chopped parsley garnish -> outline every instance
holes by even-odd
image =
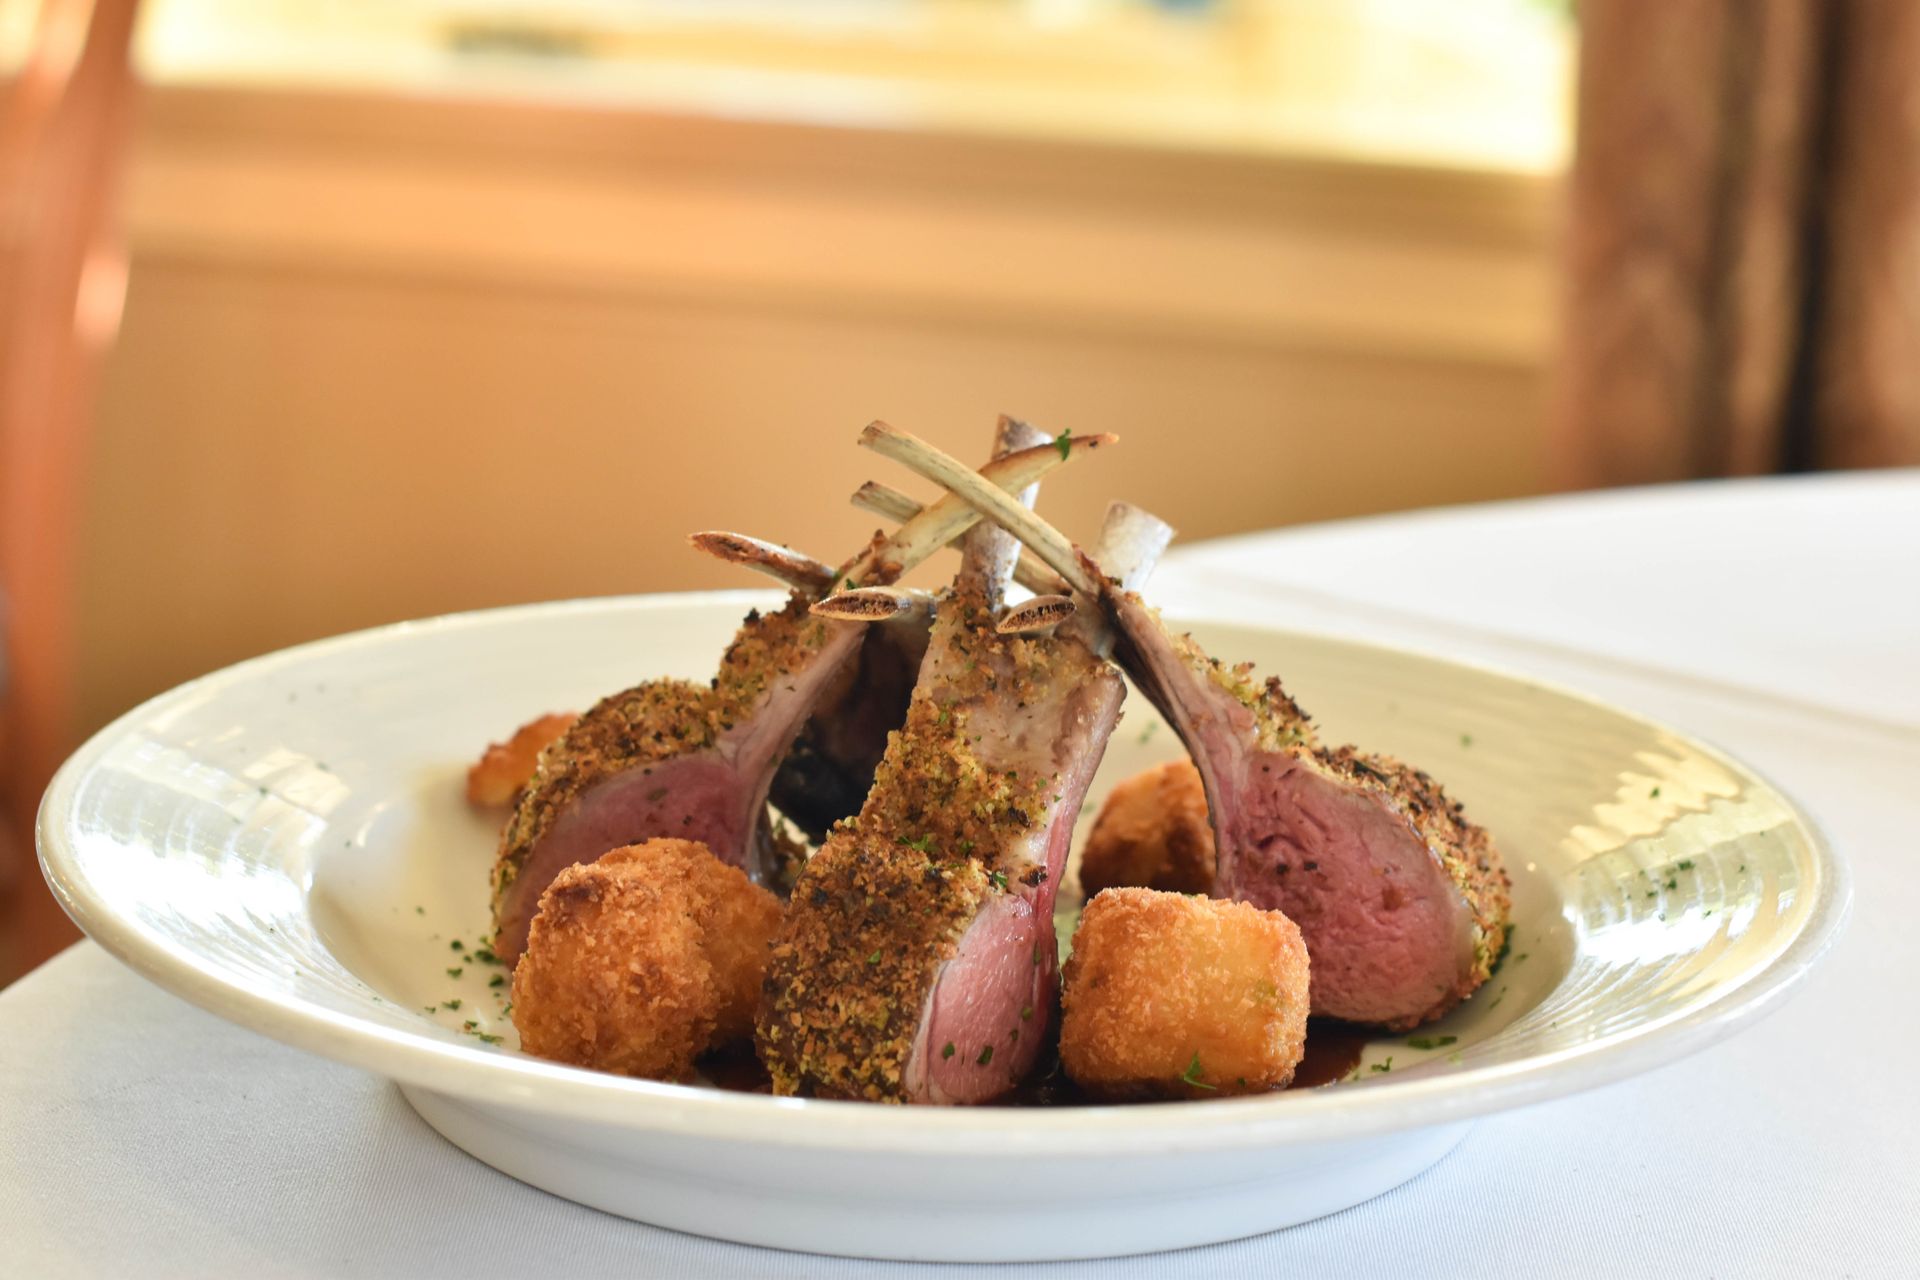
[[[1023,1022],[1031,1020],[1033,1008],[1030,1004],[1021,1009],[1020,1017]]]
[[[1071,450],[1071,433],[1064,429],[1052,442],[1063,460],[1070,460]]]
[[[1456,1043],[1458,1039],[1457,1035],[1445,1035],[1443,1036],[1421,1036],[1409,1037],[1406,1043],[1412,1048],[1422,1050],[1429,1050],[1446,1047]]]
[[[954,1042],[947,1042],[944,1047],[941,1055],[943,1059],[950,1059],[954,1054],[956,1050]]]
[[[1386,1073],[1391,1071],[1393,1060],[1390,1055],[1384,1062],[1371,1064],[1369,1071],[1376,1073]]]
[[[1654,786],[1649,793],[1649,798],[1658,798],[1661,794],[1661,788],[1658,786]]]
[[[1181,1078],[1183,1082],[1192,1087],[1213,1091],[1217,1091],[1217,1086],[1211,1085],[1200,1079],[1202,1069],[1200,1056],[1197,1049]]]
[[[492,964],[499,964],[500,962],[496,954],[488,947],[483,944],[476,944],[476,949],[472,952],[473,958],[483,963]]]
[[[1003,870],[995,870],[988,873],[988,880],[995,888],[1003,892],[1008,889],[1008,878]]]
[[[1139,745],[1145,745],[1151,740],[1159,727],[1159,721],[1149,721],[1143,729],[1138,739]]]
[[[930,833],[911,840],[901,837],[900,843],[907,847],[923,853],[931,853],[933,849],[933,839]]]
[[[417,915],[425,916],[424,906],[416,905],[415,910]]]
[[[987,1045],[981,1051],[976,1060],[977,1065],[986,1065],[991,1062],[993,1055],[993,1046]]]
[[[495,1045],[501,1043],[503,1038],[501,1035],[483,1032],[476,1032],[476,1037],[481,1041],[490,1045]]]
[[[867,957],[865,963],[870,966],[875,966],[879,964],[882,954],[881,949],[876,949]]]
[[[505,976],[500,974],[496,974],[490,980],[488,984],[490,988],[498,988],[504,986],[506,982]]]
[[[451,967],[446,970],[448,977],[457,979],[461,977],[463,973],[463,967]]]
[[[1471,735],[1463,732],[1460,736],[1460,745],[1464,748],[1473,746],[1473,739]]]
[[[1676,869],[1680,871],[1688,871],[1694,869],[1694,863],[1692,859],[1685,859],[1676,864]]]
[[[458,998],[454,998],[442,1002],[441,1008],[450,1011],[456,1011],[460,1009],[462,1005],[462,1000]]]
[[[456,939],[450,942],[450,949],[457,952],[464,950],[464,945],[460,940]]]

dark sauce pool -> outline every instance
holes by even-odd
[[[1373,1032],[1366,1028],[1329,1019],[1309,1019],[1306,1051],[1287,1090],[1316,1088],[1341,1080],[1356,1068]],[[751,1053],[735,1052],[708,1056],[699,1063],[701,1073],[712,1086],[729,1091],[768,1094],[772,1088],[767,1072]],[[1055,1058],[1011,1096],[998,1105],[1052,1107],[1099,1105],[1080,1091],[1060,1069]]]

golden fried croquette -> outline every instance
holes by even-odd
[[[611,851],[593,863],[562,870],[542,896],[525,952],[513,974],[512,1014],[524,1051],[554,1060],[629,1075],[670,1080],[688,1079],[701,1052],[749,1037],[769,944],[781,913],[780,901],[695,842],[661,839]]]
[[[1110,888],[1140,886],[1182,893],[1203,893],[1209,891],[1215,872],[1215,849],[1207,802],[1198,771],[1190,760],[1184,758],[1147,769],[1120,782],[1106,797],[1084,846],[1078,875],[1088,897]]]
[[[1264,911],[1247,904],[1134,888],[1107,889],[1087,903],[1064,972],[1060,1057],[1067,1074],[1086,1092],[1107,1099],[1214,1097],[1284,1088],[1303,1056],[1309,1000],[1309,959],[1298,928],[1279,911]]]
[[[541,751],[561,736],[578,718],[577,713],[550,713],[521,726],[507,742],[490,744],[480,759],[468,771],[466,792],[469,803],[482,808],[506,806],[533,777]]]
[[[670,864],[683,870],[688,880],[705,899],[705,914],[702,919],[706,955],[719,1001],[715,1008],[714,1046],[750,1040],[773,937],[784,911],[779,897],[754,883],[739,869],[723,863],[700,842],[663,838],[613,851],[598,861],[603,864]]]

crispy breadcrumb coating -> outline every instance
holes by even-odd
[[[512,885],[536,845],[576,798],[604,779],[620,772],[704,749],[751,712],[771,683],[798,669],[826,640],[827,627],[808,613],[811,599],[796,592],[781,610],[766,614],[751,612],[722,659],[719,672],[709,685],[674,679],[654,680],[605,698],[583,716],[539,758],[539,766],[502,835],[492,881],[496,920]]]
[[[922,675],[902,728],[893,734],[861,813],[838,825],[804,869],[792,893],[794,905],[775,941],[756,1041],[777,1093],[903,1102],[905,1078],[924,1006],[937,975],[988,898],[1033,884],[1029,841],[1059,799],[1059,773],[995,769],[982,754],[983,736],[1000,732],[1012,713],[1064,684],[1093,678],[1101,662],[1077,638],[1002,636],[993,630],[994,610],[979,586],[962,581],[941,604],[944,622],[934,641],[937,672]]]
[[[1286,1087],[1304,1053],[1309,996],[1309,959],[1298,928],[1283,914],[1241,903],[1135,888],[1102,891],[1086,905],[1065,967],[1060,1055],[1066,1073],[1087,1093],[1104,1099],[1189,1098],[1256,1093]]]
[[[957,953],[959,941],[988,895],[999,891],[980,862],[878,838],[863,838],[856,829],[843,825],[807,865],[794,893],[794,906],[774,942],[756,1040],[776,1094],[846,1098],[897,1103],[903,1101],[904,1077],[928,992],[939,967]]]
[[[1151,767],[1120,782],[1108,795],[1084,844],[1079,869],[1080,883],[1089,898],[1107,888],[1139,886],[1181,893],[1208,893],[1215,875],[1215,847],[1204,789],[1198,770],[1188,758]]]
[[[696,842],[662,839],[611,851],[593,863],[566,868],[544,893],[512,985],[512,1016],[526,1053],[621,1074],[668,1080],[687,1080],[700,1053],[750,1036],[770,939],[780,919],[780,901]]]
[[[565,733],[579,717],[576,712],[546,714],[521,726],[507,742],[490,744],[481,758],[468,770],[466,795],[469,803],[482,809],[508,805],[535,775],[541,751]]]
[[[1231,695],[1249,714],[1245,727],[1261,750],[1288,753],[1319,774],[1376,794],[1405,817],[1443,867],[1473,912],[1474,964],[1426,1011],[1385,1025],[1400,1031],[1442,1017],[1486,981],[1507,939],[1511,906],[1511,879],[1487,831],[1467,818],[1461,803],[1451,800],[1431,776],[1392,757],[1363,752],[1350,745],[1330,748],[1320,742],[1310,715],[1286,692],[1278,677],[1257,681],[1252,663],[1229,665],[1205,653],[1190,635],[1167,635],[1173,653],[1197,673]],[[1125,593],[1128,602],[1146,611],[1155,626],[1165,627],[1158,611],[1146,606],[1137,593]]]

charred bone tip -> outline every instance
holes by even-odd
[[[689,544],[705,554],[767,574],[797,589],[816,592],[829,588],[836,579],[832,568],[793,549],[747,535],[724,531],[704,531],[688,535]]]
[[[996,631],[1001,634],[1031,634],[1048,632],[1074,615],[1076,608],[1074,601],[1066,595],[1043,595],[1009,609],[996,625]]]
[[[889,587],[859,587],[839,592],[813,604],[809,610],[813,615],[848,621],[881,621],[910,611],[921,606],[922,598],[915,593]]]

